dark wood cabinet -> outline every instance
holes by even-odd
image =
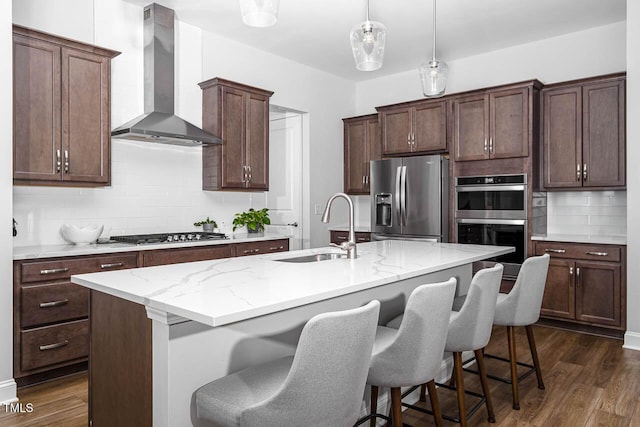
[[[370,160],[377,160],[381,158],[380,134],[378,123],[378,114],[368,115],[343,119],[344,135],[344,192],[351,195],[369,194],[370,188]]]
[[[222,144],[203,146],[203,190],[238,190],[267,191],[269,186],[269,99],[273,92],[237,83],[219,78],[214,78],[199,84],[203,92],[203,128],[208,131],[222,138]]]
[[[289,239],[278,239],[276,240],[260,241],[248,242],[233,244],[233,256],[237,257],[261,254],[278,252],[289,251]]]
[[[68,368],[87,369],[82,365],[87,359],[89,348],[89,293],[87,289],[70,282],[70,275],[102,271],[106,271],[137,267],[138,263],[138,254],[134,253],[105,255],[97,256],[67,257],[42,260],[14,261],[14,376],[20,386],[59,375]]]
[[[14,137],[14,183],[36,185],[99,186],[110,185],[110,61],[118,52],[57,37],[15,25],[13,29]]]
[[[491,159],[525,157],[529,156],[529,147],[533,132],[532,99],[534,83],[523,85],[454,97],[452,101],[452,139],[455,161],[485,160]]]
[[[542,90],[543,128],[543,153],[542,164],[544,188],[549,190],[560,189],[578,189],[615,188],[626,187],[625,109],[625,74],[617,74],[573,82],[569,82],[550,86]]]
[[[330,242],[332,243],[339,244],[348,240],[348,235],[349,235],[348,231],[336,230],[330,230]],[[371,232],[355,232],[356,243],[363,243],[371,241]]]
[[[599,245],[536,241],[535,246],[536,255],[549,253],[551,257],[541,311],[542,317],[561,319],[571,322],[621,330],[625,330],[626,288],[625,282],[626,260],[626,247],[612,245]]]
[[[231,245],[226,244],[215,245],[200,247],[169,249],[161,249],[141,252],[142,260],[142,267],[191,262],[218,259],[232,257],[233,253]]]
[[[416,153],[426,153],[445,152],[447,148],[447,116],[446,101],[442,100],[418,101],[408,103],[376,108],[379,114],[382,143],[382,155],[389,156]]]

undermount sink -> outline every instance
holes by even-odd
[[[302,263],[317,262],[326,260],[341,259],[346,259],[346,254],[338,253],[317,253],[319,254],[314,254],[296,257],[289,258],[277,259],[275,261],[287,262],[296,263]]]

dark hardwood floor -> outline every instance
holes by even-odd
[[[535,332],[546,390],[539,390],[534,376],[529,376],[520,385],[521,411],[511,410],[511,385],[489,380],[497,421],[494,425],[487,422],[485,409],[481,408],[469,422],[469,426],[484,426],[509,427],[513,426],[558,427],[596,426],[611,427],[640,427],[640,352],[622,349],[622,341],[537,326]],[[62,426],[71,427],[87,425],[87,374],[79,374],[59,380],[18,390],[22,404],[33,404],[33,412],[18,414],[6,413],[4,408],[0,407],[0,427]],[[507,352],[505,328],[494,328],[492,339],[487,349],[488,353],[505,356]],[[405,423],[417,427],[434,426],[432,417],[409,409],[405,413]],[[456,409],[455,392],[439,389],[439,398],[444,412],[451,413]],[[524,328],[518,328],[517,335],[517,348],[520,360],[531,362]],[[491,373],[506,377],[508,373],[508,364],[487,359],[487,369]],[[465,388],[480,392],[480,385],[476,375],[465,373]],[[445,421],[445,426],[455,426],[452,422]],[[474,402],[469,398],[467,404]]]

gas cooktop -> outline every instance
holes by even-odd
[[[221,233],[193,232],[182,232],[178,233],[168,233],[146,234],[134,235],[110,236],[110,242],[119,242],[135,244],[171,243],[175,243],[199,241],[214,240],[226,239],[228,238],[225,234]]]

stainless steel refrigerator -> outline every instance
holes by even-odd
[[[438,155],[375,160],[371,161],[370,186],[372,200],[371,207],[371,224],[372,238],[376,240],[399,238],[404,239],[414,239],[449,242],[449,172],[448,159]]]

